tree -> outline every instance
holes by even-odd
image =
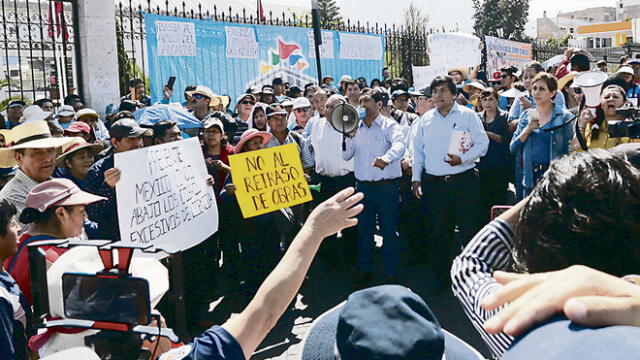
[[[503,30],[503,38],[523,41],[527,39],[524,33],[525,27],[527,21],[529,8],[529,0],[472,0],[475,11],[474,16],[477,28],[481,28],[484,35],[497,36],[499,27]]]
[[[412,1],[407,9],[406,8],[404,13],[405,17],[405,28],[410,32],[416,33],[419,32],[423,33],[427,31],[429,20],[429,16],[416,6],[413,1]]]
[[[343,24],[343,19],[340,15],[340,7],[337,5],[336,0],[318,0],[318,5],[321,27],[326,29],[335,28]]]
[[[568,47],[569,45],[569,40],[573,39],[573,38],[572,34],[566,34],[561,40],[560,38],[559,45],[561,47]]]

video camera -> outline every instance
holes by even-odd
[[[616,110],[616,114],[630,120],[613,122],[609,122],[607,125],[608,129],[609,137],[616,138],[627,137],[633,139],[640,139],[640,109],[634,107],[628,103],[624,106]]]
[[[96,334],[85,337],[85,345],[91,348],[103,359],[147,360],[153,355],[141,347],[144,339],[166,337],[176,344],[179,340],[172,329],[161,328],[159,315],[152,315],[148,280],[143,278],[133,277],[129,270],[134,250],[147,248],[127,245],[120,245],[107,240],[42,240],[28,244],[31,284],[35,323],[37,328],[77,328],[99,330]],[[46,252],[42,250],[42,246],[54,246],[64,248],[79,246],[91,246],[96,248],[104,269],[95,273],[63,273],[62,280],[63,304],[65,319],[51,320],[54,316],[51,312],[49,298],[49,284],[47,280],[47,267]],[[148,326],[155,317],[158,326]],[[114,251],[118,256],[118,263],[114,263]]]

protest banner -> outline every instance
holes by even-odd
[[[218,211],[212,187],[205,185],[208,174],[198,138],[190,139],[115,154],[115,167],[121,170],[121,178],[116,187],[118,214],[121,240],[124,244],[141,245],[152,245],[169,253],[185,250],[198,244],[218,230]]]
[[[305,179],[298,150],[296,143],[285,145],[233,155],[229,157],[233,182],[236,187],[236,197],[244,218],[249,218],[313,200],[307,183]]]
[[[196,56],[196,43],[195,28],[194,24],[172,21],[159,21],[155,23],[155,27],[157,39],[157,56]]]
[[[428,35],[428,41],[430,64],[435,65],[444,66],[448,69],[472,67],[481,64],[482,55],[480,47],[480,38],[471,35],[460,33],[436,33]]]
[[[258,58],[258,44],[256,40],[254,29],[250,28],[234,26],[225,26],[227,48],[226,53],[227,58]]]
[[[489,75],[500,71],[501,68],[511,66],[515,66],[521,68],[533,59],[533,51],[532,44],[518,42],[506,40],[490,36],[485,36],[486,49],[487,53],[487,71]]]
[[[447,75],[447,67],[443,66],[433,65],[435,66],[412,66],[413,82],[413,86],[416,90],[420,90],[430,86],[432,80],[436,77],[442,75]]]

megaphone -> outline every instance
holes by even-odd
[[[328,120],[332,127],[337,131],[343,134],[342,148],[344,152],[346,149],[346,144],[345,139],[347,135],[351,133],[357,128],[360,118],[359,113],[355,107],[346,103],[343,103],[336,106],[333,111],[331,118]]]
[[[587,72],[583,72],[577,75],[574,80],[574,85],[582,88],[585,98],[585,105],[589,108],[596,108],[600,103],[600,94],[603,83],[607,80],[608,76],[607,73],[599,71],[589,71]]]

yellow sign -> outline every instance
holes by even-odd
[[[229,157],[233,182],[236,187],[236,197],[244,218],[249,218],[313,200],[307,183],[305,179],[298,150],[296,143],[289,144],[261,150],[237,154]]]

